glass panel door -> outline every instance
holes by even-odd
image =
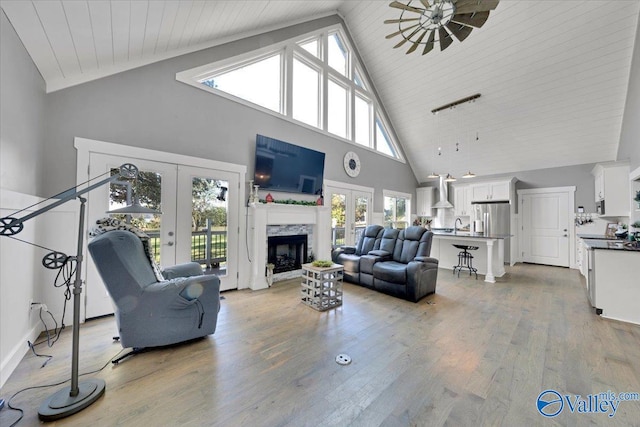
[[[178,170],[178,197],[176,253],[177,262],[199,262],[206,274],[217,274],[221,281],[221,290],[235,289],[238,285],[237,275],[238,255],[238,203],[239,175],[235,173],[179,165]]]
[[[108,217],[116,217],[144,230],[150,237],[156,260],[160,265],[172,266],[176,263],[175,235],[176,219],[176,190],[177,166],[165,163],[94,153],[90,153],[90,174],[91,178],[108,173],[113,174],[123,163],[131,163],[139,169],[139,177],[129,185],[115,184],[98,188],[87,194],[88,204],[87,225],[90,230],[98,219]],[[113,308],[111,300],[93,263],[92,257],[86,256],[86,285],[85,318],[97,317],[113,313]],[[108,215],[106,211],[122,207],[137,199],[142,206],[162,211],[162,215],[147,215],[139,217],[133,217],[129,215]]]
[[[332,233],[332,246],[352,245],[356,245],[370,220],[371,209],[373,197],[372,193],[366,191],[327,186],[326,192],[329,196],[331,201]]]

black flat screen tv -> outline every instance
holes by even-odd
[[[261,135],[256,136],[256,152],[254,182],[262,189],[275,191],[295,193],[314,194],[320,195],[322,191],[325,153],[320,152]]]

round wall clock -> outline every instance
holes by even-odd
[[[360,159],[356,153],[350,151],[345,154],[344,159],[344,167],[347,174],[351,177],[356,177],[359,175],[361,167]]]

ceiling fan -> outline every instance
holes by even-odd
[[[422,56],[431,51],[437,42],[439,42],[441,52],[451,45],[455,37],[461,42],[468,37],[473,29],[482,27],[488,18],[490,11],[497,7],[499,0],[421,0],[417,1],[409,0],[407,4],[395,0],[388,6],[401,10],[400,18],[385,20],[384,24],[397,24],[399,30],[386,36],[387,40],[399,35],[403,38],[394,48],[399,48],[408,41],[411,45],[406,54],[414,52],[420,45],[424,45]]]

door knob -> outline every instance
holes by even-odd
[[[167,243],[168,246],[173,246],[174,244],[174,242],[172,241],[170,241],[168,242]]]

